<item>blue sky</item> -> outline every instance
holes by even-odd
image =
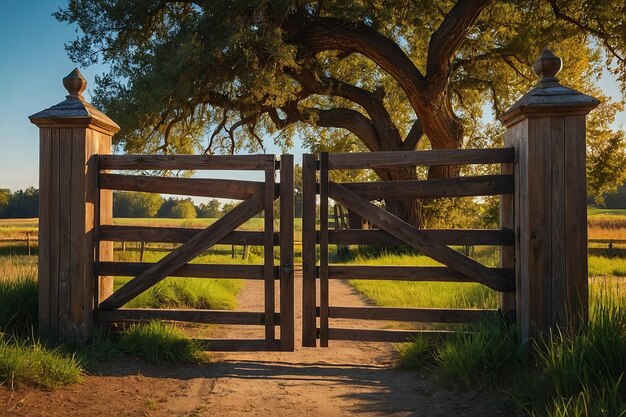
[[[0,188],[8,188],[13,191],[31,186],[38,187],[38,129],[28,121],[28,116],[53,105],[63,100],[66,92],[62,85],[62,78],[77,66],[70,61],[64,49],[64,43],[76,38],[76,28],[58,22],[50,15],[66,2],[59,0],[0,0]],[[601,81],[601,89],[619,99],[617,85],[611,80],[606,78]],[[102,67],[79,68],[89,83],[93,83],[94,75],[102,72]],[[622,112],[615,126],[622,124],[626,125],[626,115]],[[90,100],[89,85],[84,97]],[[268,148],[269,152],[280,152],[273,148]],[[294,148],[295,153],[302,151]]]

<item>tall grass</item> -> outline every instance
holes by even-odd
[[[139,357],[148,361],[158,363],[164,362],[169,363],[197,362],[202,360],[201,348],[198,343],[187,338],[181,330],[172,325],[168,325],[158,321],[151,321],[151,322],[132,325],[121,333],[118,344],[121,351],[134,356]]]
[[[32,257],[22,256],[10,256],[8,257],[0,257],[0,333],[3,333],[25,337],[31,335],[36,325],[38,301],[37,294],[37,266],[35,261]]]

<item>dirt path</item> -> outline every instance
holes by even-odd
[[[360,415],[365,416],[486,416],[497,415],[487,396],[469,396],[451,391],[428,375],[393,369],[394,355],[391,344],[331,341],[329,348],[300,348],[300,327],[296,328],[296,352],[255,352],[213,353],[210,365],[156,366],[128,359],[108,363],[99,376],[88,376],[83,383],[50,392],[32,389],[0,390],[0,415],[65,416],[125,415],[130,416],[326,416]],[[262,311],[262,282],[249,281],[240,294],[240,304],[244,310]],[[364,305],[364,301],[349,285],[333,281],[331,305]],[[224,326],[216,336],[226,338],[263,338],[262,328]],[[299,274],[296,278],[296,327],[300,323],[300,297],[301,279]],[[359,327],[364,323],[346,320],[339,324],[343,327]]]

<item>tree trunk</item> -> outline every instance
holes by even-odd
[[[413,226],[420,229],[424,223],[422,204],[419,200],[397,200],[385,199],[385,207],[387,211]],[[383,181],[396,181],[417,180],[417,174],[415,168],[406,167],[406,168],[378,170],[375,171]]]

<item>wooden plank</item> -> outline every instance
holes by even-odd
[[[581,323],[586,323],[589,314],[588,273],[588,261],[586,249],[587,229],[585,151],[585,118],[581,116],[567,116],[565,120],[564,130],[565,142],[565,183],[567,187],[565,191],[565,240],[566,244],[565,263],[565,272],[567,279],[567,292],[566,296],[569,304],[569,312],[570,328],[574,329]]]
[[[100,200],[96,208],[98,213],[94,213],[95,219],[96,233],[98,236],[101,230],[100,224],[111,225],[113,221],[113,192],[110,190],[100,190],[98,187],[98,179],[100,170],[99,163],[100,155],[97,160],[91,161],[89,166],[90,172],[90,186],[94,195],[94,200]],[[109,297],[113,292],[113,277],[105,276],[100,276],[97,288],[96,301],[97,305],[103,300]],[[98,146],[98,154],[104,156],[111,154],[112,150],[111,138],[110,136],[94,132],[93,144]],[[95,245],[97,245],[98,253],[97,260],[106,261],[113,261],[114,251],[113,242],[101,241],[96,240]]]
[[[264,256],[264,278],[265,334],[265,340],[275,340],[276,336],[274,319],[275,315],[275,289],[274,256],[274,216],[275,184],[275,162],[265,170],[264,203],[264,230],[263,234]]]
[[[470,309],[416,308],[382,307],[375,307],[371,306],[363,307],[333,306],[329,306],[329,317],[336,318],[366,320],[386,320],[399,321],[422,322],[455,323],[474,323],[486,320],[497,320],[500,316],[499,310]]]
[[[551,147],[551,196],[550,201],[551,211],[549,215],[551,219],[551,236],[550,245],[551,271],[552,279],[551,283],[552,303],[550,322],[563,328],[568,324],[567,315],[567,277],[565,271],[565,202],[566,198],[565,167],[565,159],[570,156],[565,153],[564,117],[552,117],[550,129]],[[581,256],[587,256],[585,251]]]
[[[341,328],[331,328],[329,331],[329,339],[336,340],[368,341],[377,342],[392,342],[399,343],[412,340],[420,333],[416,331],[398,330],[359,329]]]
[[[52,313],[51,308],[51,241],[51,228],[53,227],[52,216],[52,201],[55,191],[52,182],[53,173],[52,162],[52,149],[51,128],[40,128],[39,183],[39,208],[38,231],[39,235],[38,254],[38,323],[39,335],[44,341],[50,336],[51,317]]]
[[[501,245],[500,249],[500,267],[505,268],[515,268],[515,263],[514,248],[515,238],[513,230],[515,226],[514,211],[514,195],[501,195],[500,199],[499,216],[501,229],[509,231],[509,238],[511,239],[509,245]],[[499,306],[506,318],[515,320],[515,292],[503,292],[499,294]],[[507,163],[501,165],[501,172],[504,174],[513,174],[513,163]]]
[[[168,276],[175,277],[209,278],[216,279],[222,278],[229,279],[239,279],[260,280],[264,280],[264,269],[262,265],[240,265],[218,264],[186,264]],[[125,276],[136,276],[148,270],[156,265],[155,263],[129,262],[101,262],[97,263],[97,275]],[[278,277],[278,268],[274,268],[274,277]]]
[[[351,265],[347,266],[329,266],[329,279],[343,279],[382,280],[415,281],[442,282],[477,282],[466,275],[447,267],[409,266],[390,266]],[[509,268],[490,268],[493,272],[510,280],[514,280],[514,270]]]
[[[260,155],[107,155],[100,158],[100,168],[111,170],[264,170],[272,168],[274,163],[274,155],[262,154]]]
[[[166,256],[147,270],[138,275],[113,294],[101,304],[100,309],[107,310],[118,308],[164,278],[177,270],[232,231],[262,209],[263,205],[263,190],[241,203],[202,232],[197,235]]]
[[[510,147],[501,149],[461,149],[418,151],[392,151],[333,154],[329,155],[329,169],[333,170],[340,169],[352,169],[395,168],[422,165],[472,164],[491,164],[509,162],[514,162],[514,151]]]
[[[218,310],[190,309],[156,309],[142,308],[140,309],[120,309],[109,311],[96,311],[97,320],[101,323],[132,321],[140,321],[161,320],[187,322],[212,324],[263,325],[265,320],[265,312],[259,312],[238,311]],[[275,320],[279,320],[278,314]]]
[[[320,228],[319,226],[320,241],[320,274],[319,272],[320,281],[320,347],[328,347],[329,333],[329,322],[328,318],[329,298],[329,258],[328,247],[329,241],[328,218],[329,192],[329,179],[328,174],[329,166],[329,155],[326,151],[320,154]]]
[[[329,188],[329,196],[357,213],[362,217],[398,238],[403,240],[410,246],[439,262],[489,287],[498,291],[511,291],[514,287],[514,282],[508,277],[503,276],[471,259],[466,257],[441,243],[425,235],[419,230],[382,209],[372,204],[355,193],[336,183],[330,181]]]
[[[58,127],[51,129],[51,154],[52,158],[51,165],[51,184],[52,182],[50,203],[51,217],[50,250],[51,263],[50,261],[50,278],[51,282],[50,289],[50,296],[51,302],[50,309],[51,313],[50,324],[50,330],[52,335],[58,335],[59,323],[59,316],[58,312],[59,306],[59,280],[60,266],[59,262],[60,252],[60,200],[61,192],[60,175],[59,171],[61,155],[59,132]]]
[[[199,343],[202,349],[207,351],[230,352],[248,352],[271,351],[277,351],[281,350],[280,341],[276,340],[272,341],[268,341],[264,339],[195,339],[195,341]]]
[[[303,179],[302,200],[302,279],[302,345],[305,347],[316,347],[316,270],[315,266],[316,260],[316,162],[315,155],[309,154],[303,154],[303,160],[302,175]]]
[[[59,133],[59,144],[60,154],[58,175],[60,179],[59,188],[59,261],[58,296],[58,318],[59,322],[58,333],[59,340],[69,340],[69,336],[72,330],[71,325],[71,308],[72,288],[73,284],[79,285],[80,282],[78,276],[72,281],[71,268],[72,249],[79,250],[76,246],[72,247],[71,225],[72,211],[72,204],[71,197],[73,184],[71,180],[72,144],[72,128],[60,128]],[[75,211],[83,209],[81,204]]]
[[[483,245],[510,246],[514,245],[515,236],[512,228],[504,228],[500,230],[444,229],[420,229],[422,233],[446,245]],[[403,241],[382,230],[351,230],[329,231],[329,244],[360,245],[369,245],[402,246],[407,245]]]
[[[293,155],[283,154],[280,160],[280,305],[281,325],[280,330],[281,350],[286,351],[293,351],[295,338],[294,283],[294,170]]]
[[[202,231],[204,228],[184,228],[166,227],[132,226],[102,225],[100,229],[99,237],[101,241],[122,242],[139,242],[184,243]],[[253,231],[233,231],[223,238],[216,244],[233,245],[265,245],[265,233]],[[273,244],[276,245],[278,241],[278,233],[273,233]]]
[[[69,338],[77,341],[81,339],[79,332],[83,327],[85,297],[91,295],[86,293],[86,286],[91,284],[91,274],[87,280],[85,275],[94,261],[90,256],[89,245],[89,233],[93,227],[87,227],[88,221],[93,226],[93,216],[87,216],[87,202],[85,201],[88,181],[86,177],[86,160],[92,150],[90,141],[86,139],[86,133],[84,129],[70,129],[67,139],[68,147],[66,157],[68,161],[70,172],[68,177],[70,186],[67,197],[69,208],[69,234],[70,238],[69,247],[69,272],[71,285],[70,292],[70,318],[69,323],[72,327],[68,330]],[[91,310],[87,310],[86,314],[90,316]]]
[[[103,189],[145,192],[167,194],[198,196],[216,198],[224,198],[244,200],[264,190],[264,184],[260,182],[225,179],[176,178],[168,177],[156,177],[133,175],[107,174],[101,174],[99,185]]]
[[[484,196],[493,195],[510,194],[514,192],[513,175],[485,175],[483,176],[457,177],[444,179],[389,181],[366,182],[360,183],[342,183],[341,185],[368,200],[381,199],[404,200],[408,199],[450,197]]]

